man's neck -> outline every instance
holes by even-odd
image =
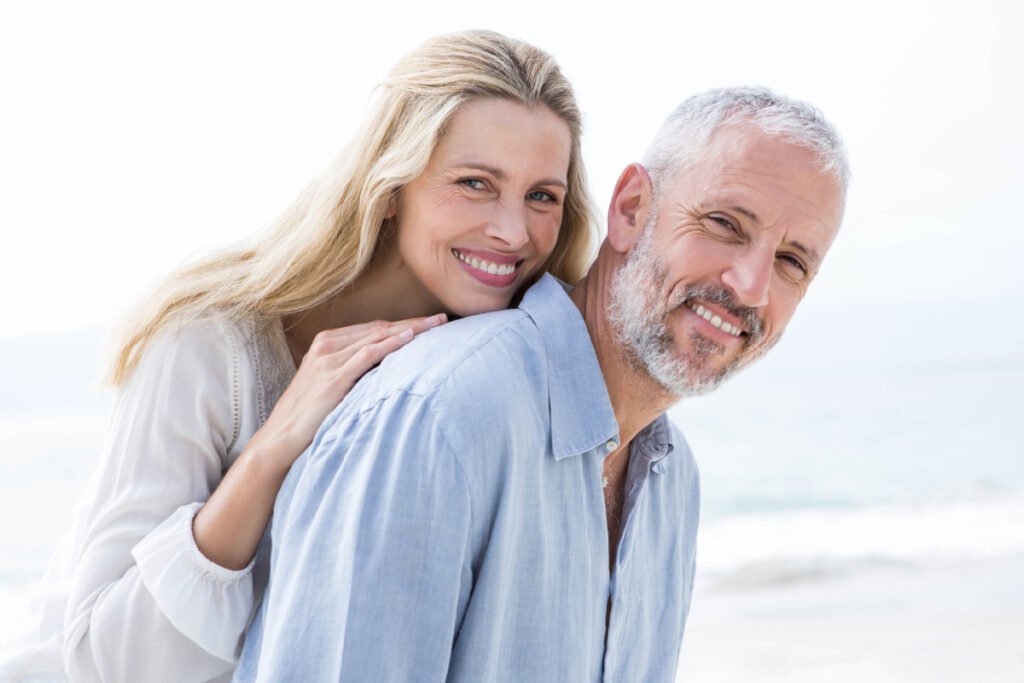
[[[607,317],[608,294],[615,266],[615,254],[605,254],[603,246],[602,253],[585,278],[568,294],[582,314],[595,350],[620,431],[620,443],[627,444],[642,430],[679,399],[667,392],[645,371],[634,364],[619,343]]]

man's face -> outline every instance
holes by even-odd
[[[632,361],[677,397],[708,392],[736,371],[762,355],[778,341],[829,249],[841,221],[843,198],[841,184],[832,176],[819,171],[813,152],[769,137],[751,126],[733,125],[717,130],[697,165],[680,173],[666,184],[641,238],[631,248],[611,287],[610,318]]]

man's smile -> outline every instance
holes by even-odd
[[[692,300],[688,300],[684,303],[688,308],[716,328],[734,337],[739,337],[745,332],[735,323],[731,323],[723,319],[723,315],[715,312],[701,304]]]

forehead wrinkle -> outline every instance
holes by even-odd
[[[766,192],[751,181],[747,176],[752,176],[766,180],[772,189],[777,190],[794,199],[804,204],[814,205],[814,200],[806,198],[798,193],[797,189],[790,186],[795,185],[802,185],[801,180],[794,178],[792,174],[779,170],[759,171],[748,168],[734,166],[732,167],[722,167],[720,172],[726,182],[733,182],[763,194]]]
[[[825,180],[831,188],[824,193],[809,191],[800,191],[809,189],[808,185],[802,180],[798,178],[794,179],[793,174],[785,172],[759,172],[749,169],[744,169],[737,167],[722,170],[728,170],[734,175],[741,175],[745,174],[762,177],[769,181],[771,187],[797,202],[802,207],[802,212],[828,228],[824,221],[815,218],[816,214],[823,211],[827,206],[826,196],[831,190],[836,189],[834,180],[827,173],[816,172],[819,177]],[[733,181],[760,194],[765,194],[765,191],[754,185],[748,180],[738,178]],[[840,208],[845,202],[845,192],[840,187]],[[810,186],[818,186],[817,181]]]
[[[732,188],[721,187],[722,196],[708,198],[710,202],[727,204],[743,213],[752,213],[756,215],[761,225],[767,229],[772,227],[780,221],[786,208],[784,204],[773,199],[763,188],[745,181],[735,181],[734,186],[752,193],[766,200],[768,204],[774,205],[771,212],[766,212],[763,206],[752,207],[750,203],[750,198],[742,195],[731,194]],[[783,187],[775,187],[797,203],[792,212],[808,219],[820,227],[828,228],[827,222],[817,216],[820,206],[812,199],[806,198]]]
[[[704,206],[711,204],[737,206],[744,208],[758,217],[765,228],[770,228],[778,222],[785,208],[784,204],[771,196],[774,191],[792,199],[797,204],[796,212],[812,220],[814,224],[828,232],[830,228],[828,221],[817,217],[823,207],[818,206],[817,193],[810,197],[800,194],[786,181],[793,176],[782,168],[759,171],[743,166],[731,165],[724,159],[713,157],[677,177],[675,188],[667,193],[664,204],[672,198],[674,205],[681,202],[672,195],[693,197],[697,205]],[[754,179],[764,179],[769,184],[758,182]],[[745,196],[752,192],[756,197]]]
[[[769,207],[770,197],[766,197],[765,191],[759,187],[748,182],[733,180],[734,181],[717,182],[710,186],[703,192],[699,204],[707,209],[704,212],[713,208],[730,210],[744,215],[760,227],[763,223],[767,228],[777,222],[778,211],[766,211]]]

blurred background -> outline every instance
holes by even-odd
[[[0,16],[0,480],[0,632],[16,623],[28,593],[69,521],[102,447],[112,397],[96,388],[109,326],[171,269],[190,258],[247,237],[269,224],[338,152],[361,120],[372,88],[397,58],[430,35],[465,28],[492,28],[552,51],[575,86],[585,118],[584,150],[594,196],[603,210],[621,168],[640,157],[662,119],[683,97],[717,85],[762,84],[819,106],[845,135],[854,172],[844,228],[782,343],[770,356],[709,398],[683,402],[674,411],[702,465],[704,500],[697,586],[680,665],[679,681],[1024,681],[1024,448],[1019,432],[1024,376],[1024,223],[1020,206],[1024,176],[1022,5],[1011,2],[659,2],[635,0],[617,5],[525,1],[483,5],[443,1],[354,7],[349,3],[182,2],[162,5],[95,0],[2,4]]]

